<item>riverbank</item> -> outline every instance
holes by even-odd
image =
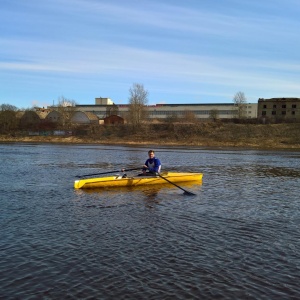
[[[300,124],[231,124],[212,122],[210,123],[166,124],[153,124],[145,126],[141,126],[138,131],[134,132],[123,126],[109,127],[102,126],[99,130],[95,130],[84,136],[37,136],[11,135],[0,135],[0,143],[13,143],[17,142],[30,143],[55,143],[78,144],[104,144],[127,145],[147,145],[170,146],[187,146],[210,147],[230,147],[247,148],[270,149],[300,149]]]

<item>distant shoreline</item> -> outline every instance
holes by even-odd
[[[66,137],[46,136],[34,136],[18,137],[6,136],[0,135],[0,144],[13,143],[32,143],[67,144],[76,144],[99,145],[133,146],[137,146],[176,147],[195,147],[217,149],[229,149],[227,148],[241,149],[273,150],[287,150],[300,151],[300,144],[286,144],[281,142],[275,143],[272,141],[269,145],[265,141],[261,144],[237,141],[238,142],[223,142],[207,139],[201,142],[197,141],[184,142],[178,141],[162,141],[156,140],[155,142],[147,140],[141,141],[122,139],[115,139],[117,138],[97,140],[90,138],[83,138],[71,136]]]
[[[231,148],[275,150],[289,150],[300,151],[300,123],[264,124],[239,124],[219,122],[198,122],[196,123],[186,123],[154,124],[142,125],[137,129],[133,130],[130,126],[107,126],[89,127],[75,135],[43,135],[30,135],[24,131],[14,132],[4,135],[0,135],[0,143],[48,143],[71,144],[88,144],[107,145],[161,147],[193,147],[226,149]]]

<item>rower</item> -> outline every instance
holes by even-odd
[[[149,150],[148,153],[149,158],[148,158],[143,166],[142,171],[143,173],[139,175],[142,176],[152,176],[156,174],[156,173],[160,173],[161,169],[161,163],[159,159],[155,157],[155,153],[154,150]]]

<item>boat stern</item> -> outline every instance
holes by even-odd
[[[80,187],[80,180],[75,180],[74,184],[74,188],[77,189],[81,188]]]

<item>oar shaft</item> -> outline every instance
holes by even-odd
[[[186,190],[174,183],[169,180],[158,173],[157,173],[159,177],[160,177],[165,180],[171,184],[172,184],[185,192],[186,194],[191,195],[195,195],[195,194]]]
[[[99,173],[89,174],[83,175],[81,175],[75,176],[79,178],[91,176],[101,175],[113,173],[127,171],[140,170],[143,168],[139,167],[141,168],[125,169],[118,170],[105,172]]]

